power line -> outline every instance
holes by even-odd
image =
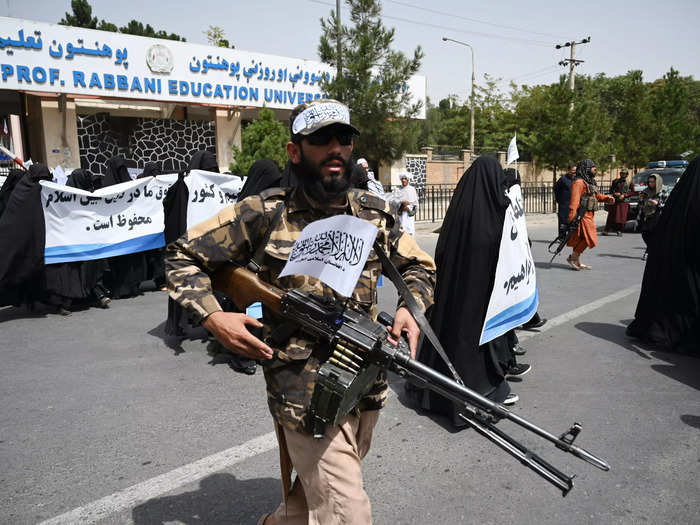
[[[514,80],[542,73],[547,73],[551,70],[553,71],[558,69],[559,65],[550,65],[543,68],[538,69],[530,72],[521,74],[511,78],[510,80]]]
[[[556,38],[561,38],[561,36],[552,34],[534,31],[506,25],[498,24],[487,21],[438,10],[414,5],[396,0],[384,0],[387,2],[427,12],[478,23],[494,27],[512,30]]]
[[[382,14],[380,18],[395,20],[417,25],[423,27],[428,27],[447,30],[472,36],[479,36],[487,38],[492,38],[502,40],[509,40],[531,45],[535,45],[543,47],[550,47],[551,43],[518,37],[501,35],[474,31],[467,31],[463,29],[436,24],[426,23],[428,22],[414,20]],[[310,2],[331,7],[335,5],[319,0],[307,0]]]

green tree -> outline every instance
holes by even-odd
[[[229,47],[233,48],[236,46],[230,46],[229,40],[225,38],[225,34],[224,29],[218,26],[210,25],[206,31],[203,31],[206,37],[209,44],[213,46],[220,47],[229,48]]]
[[[590,87],[590,83],[577,80],[578,86],[575,92],[569,89],[566,79],[562,76],[559,83],[548,86],[525,87],[517,97],[515,109],[515,119],[518,138],[532,154],[536,161],[555,170],[565,165],[588,157],[597,162],[604,170],[607,166],[610,149],[610,122],[606,117],[598,96]]]
[[[147,37],[165,39],[177,41],[186,41],[185,38],[173,33],[168,33],[162,30],[156,31],[149,23],[144,26],[142,22],[133,19],[125,26],[119,28],[119,32],[121,33]]]
[[[394,29],[385,28],[381,20],[381,7],[378,0],[345,0],[349,8],[351,25],[341,27],[338,32],[336,12],[332,10],[328,19],[321,19],[322,32],[318,49],[320,60],[332,66],[338,65],[337,42],[339,37],[342,45],[342,74],[321,83],[326,95],[346,103],[350,107],[353,123],[362,131],[355,144],[355,151],[367,159],[374,168],[380,163],[394,161],[415,145],[420,128],[409,121],[420,111],[420,104],[411,104],[407,82],[419,69],[424,54],[418,46],[410,59],[400,52],[391,49],[395,35]]]
[[[511,98],[498,88],[499,79],[494,78],[485,74],[485,85],[477,85],[475,91],[475,150],[480,151],[497,151],[506,149],[516,130],[514,117],[511,108]],[[465,106],[466,112],[470,110]]]
[[[102,20],[98,22],[98,17],[92,17],[92,8],[87,0],[71,0],[71,6],[73,13],[65,13],[65,17],[58,24],[78,27],[82,27],[86,28],[112,32],[119,32],[127,34],[180,41],[186,41],[186,39],[174,33],[168,33],[162,30],[156,32],[153,27],[148,24],[144,27],[142,23],[136,20],[131,20],[126,26],[119,28],[113,23]]]
[[[78,27],[93,29],[97,29],[98,21],[97,17],[92,17],[92,8],[87,0],[72,0],[71,2],[72,14],[67,12],[65,13],[65,17],[58,23],[62,25]]]
[[[653,123],[649,95],[649,87],[643,82],[642,71],[636,70],[623,75],[607,79],[602,75],[597,75],[595,83],[598,91],[606,114],[611,123],[611,149],[622,164],[636,167],[645,165],[650,157],[654,137],[651,131]]]
[[[234,161],[230,166],[231,172],[246,175],[254,162],[263,159],[271,159],[282,170],[287,161],[286,145],[289,140],[289,134],[287,126],[276,120],[273,111],[267,108],[262,108],[257,119],[246,126],[242,132],[241,142],[242,148],[233,147],[234,155]]]
[[[97,28],[99,30],[111,32],[119,32],[118,26],[115,24],[101,20]]]
[[[651,88],[651,109],[654,119],[653,132],[656,139],[651,154],[653,158],[662,159],[676,159],[681,152],[688,150],[697,150],[700,128],[697,115],[694,111],[692,98],[693,86],[690,79],[682,78],[677,70],[671,68],[669,72],[665,74],[663,79],[653,84]]]

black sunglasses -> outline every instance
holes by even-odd
[[[318,146],[323,146],[329,144],[334,137],[336,138],[341,146],[348,146],[352,144],[354,134],[352,131],[342,128],[327,127],[317,131],[305,137],[311,145]]]

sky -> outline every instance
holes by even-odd
[[[471,44],[475,51],[477,84],[483,84],[484,74],[501,79],[500,86],[506,90],[510,80],[526,85],[551,84],[569,69],[557,64],[561,59],[569,57],[569,48],[556,50],[554,45],[591,36],[590,44],[576,46],[576,58],[586,61],[576,69],[577,74],[616,76],[633,69],[642,69],[646,82],[659,78],[672,66],[684,74],[700,79],[700,32],[692,31],[692,23],[700,18],[700,1],[694,0],[585,0],[581,1],[509,0],[474,1],[470,0],[382,0],[383,22],[396,30],[394,48],[409,54],[420,44],[425,54],[420,73],[427,77],[427,94],[434,103],[452,93],[462,100],[468,95],[471,81],[471,57],[469,48],[441,40],[443,36]],[[301,58],[318,59],[317,47],[321,31],[319,20],[335,8],[335,0],[260,0],[256,2],[235,0],[160,1],[140,0],[92,0],[93,15],[121,26],[133,18],[187,38],[188,42],[206,44],[205,31],[210,24],[222,27],[230,43],[243,50]],[[70,10],[70,0],[0,0],[5,16],[56,23]],[[349,21],[349,10],[342,2],[341,20]]]

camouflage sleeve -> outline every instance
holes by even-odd
[[[389,254],[390,258],[404,279],[409,289],[424,313],[433,303],[433,297],[435,282],[435,264],[432,258],[419,247],[413,236],[404,232],[397,221],[389,234]],[[399,297],[397,308],[405,306],[403,298]]]
[[[222,309],[212,292],[211,282],[208,274],[229,260],[243,265],[248,262],[263,234],[267,221],[263,201],[255,195],[221,211],[218,215],[191,228],[186,234],[166,247],[165,266],[168,284],[169,295],[195,316],[196,320],[200,322],[209,315]]]

